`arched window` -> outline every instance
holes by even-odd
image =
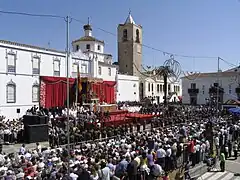
[[[35,82],[32,87],[32,102],[38,102],[39,100],[39,84],[36,82]]]
[[[136,33],[136,42],[139,43],[140,43],[139,30],[137,28]]]
[[[128,38],[128,34],[127,29],[124,29],[123,34],[123,39],[125,42]]]
[[[79,45],[76,45],[76,51],[79,51]]]
[[[16,84],[11,80],[8,84],[7,82],[6,91],[6,97],[7,103],[15,103],[16,101]]]

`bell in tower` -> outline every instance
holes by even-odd
[[[142,26],[136,24],[132,16],[130,11],[124,24],[119,24],[118,27],[118,58],[119,72],[125,74],[137,76],[141,76],[140,75],[142,64]]]

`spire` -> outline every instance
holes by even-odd
[[[131,10],[129,10],[129,13],[127,18],[125,22],[125,24],[135,24],[135,23],[131,15]]]

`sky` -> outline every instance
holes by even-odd
[[[220,69],[224,70],[232,67],[240,63],[240,0],[150,0],[146,1],[142,0],[87,0],[89,1],[78,0],[0,0],[0,10],[5,11],[11,11],[41,14],[53,14],[66,17],[68,15],[80,21],[71,21],[70,26],[70,41],[74,40],[84,35],[83,26],[87,22],[88,16],[93,27],[93,35],[97,38],[105,41],[105,52],[113,55],[115,61],[117,61],[117,27],[119,23],[124,23],[128,15],[130,9],[135,22],[143,26],[143,44],[151,47],[160,51],[154,50],[150,48],[143,47],[143,65],[160,66],[164,64],[165,60],[169,59],[169,55],[164,55],[161,51],[166,51],[172,54],[186,55],[196,57],[183,57],[175,55],[174,59],[180,63],[183,72],[208,72],[217,70],[217,56],[223,59],[229,63],[220,61]],[[48,47],[50,42],[50,48],[61,50],[65,50],[66,44],[66,22],[62,19],[21,16],[5,14],[0,13],[0,39],[7,40],[44,47]],[[200,56],[207,56],[207,58],[196,58]]]

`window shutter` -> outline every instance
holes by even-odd
[[[33,68],[35,69],[39,69],[39,59],[37,58],[33,58]]]
[[[60,66],[60,62],[58,61],[54,61],[54,71],[59,71],[60,69],[59,64]]]
[[[10,102],[14,102],[15,100],[15,87],[12,85],[8,85],[7,88],[7,101]]]
[[[8,65],[11,66],[15,66],[15,56],[11,54],[9,54],[8,57]]]

